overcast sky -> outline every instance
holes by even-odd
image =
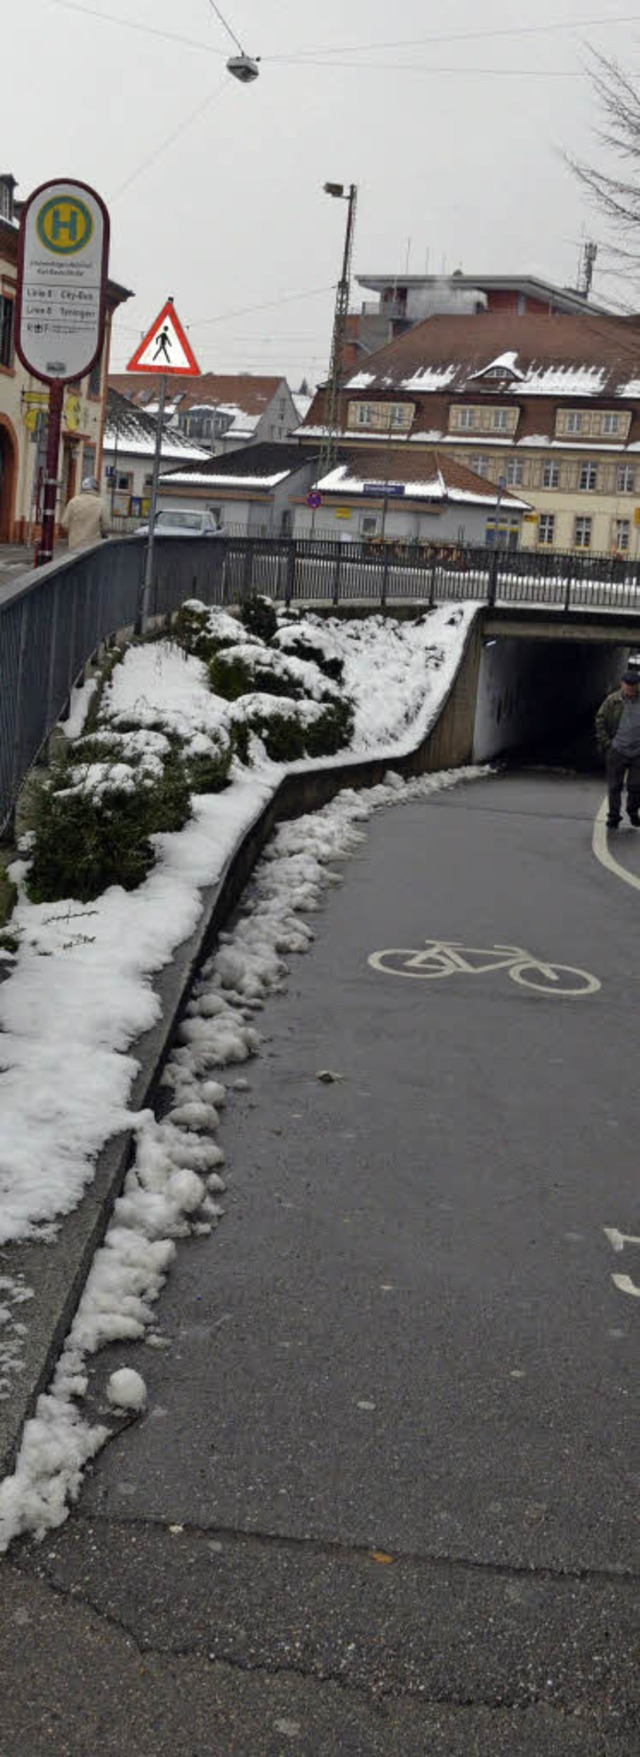
[[[353,269],[357,272],[533,272],[561,284],[575,284],[583,236],[604,240],[603,227],[562,162],[563,150],[592,156],[597,119],[585,66],[588,44],[634,68],[640,64],[640,12],[629,17],[619,0],[547,0],[525,13],[506,0],[432,0],[227,0],[220,8],[246,51],[262,58],[259,80],[243,87],[225,72],[233,44],[207,0],[9,0],[11,77],[2,79],[3,167],[18,178],[20,197],[47,179],[66,174],[92,184],[106,200],[112,219],[111,275],[136,293],[117,320],[111,366],[120,369],[170,293],[203,370],[284,372],[295,389],[304,374],[314,385],[327,371],[335,283],[340,269],[346,207],[321,193],[325,180],[358,183],[359,195]],[[597,265],[593,294],[604,299],[621,290]],[[354,286],[352,306],[366,296]]]

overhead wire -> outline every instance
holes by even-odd
[[[151,167],[157,160],[216,100],[230,83],[230,78],[226,75],[221,84],[193,109],[173,130],[127,177],[111,194],[111,201],[117,200],[145,170]]]
[[[80,0],[51,0],[51,4],[70,11],[146,35],[154,36],[160,39],[191,47],[213,55],[220,59],[224,59],[224,52],[210,43],[190,38],[174,32],[165,30],[153,25],[118,16],[99,8],[82,5]]]
[[[448,33],[429,33],[425,36],[409,39],[397,39],[384,42],[353,45],[339,45],[339,52],[349,54],[367,53],[399,48],[426,46],[433,44],[539,35],[603,25],[609,26],[619,24],[640,23],[640,14],[632,14],[559,21],[555,20],[536,25],[503,27],[487,30],[481,29]],[[318,54],[332,53],[337,45],[323,45],[300,50],[296,53],[313,59]],[[264,56],[263,60],[277,60],[280,56]]]
[[[263,55],[262,62],[271,64],[367,70],[439,73],[473,73],[479,75],[504,72],[512,77],[528,76],[549,77],[560,76],[560,71],[523,68],[504,69],[484,68],[440,68],[425,64],[403,63],[347,62],[335,59],[325,60],[320,57],[376,53],[383,50],[465,42],[536,36],[603,25],[617,25],[640,22],[640,14],[552,22],[538,25],[452,33],[436,33],[416,39],[398,39],[385,43],[347,46],[333,45],[319,49],[300,50],[292,55],[283,54]],[[103,9],[85,5],[79,0],[52,0],[52,4],[101,21],[186,46],[223,58],[225,53],[210,43],[139,21],[113,14]],[[238,48],[242,51],[239,40],[213,0],[207,0]]]
[[[243,53],[242,45],[220,10],[215,0],[209,0],[209,5],[218,18],[241,53]]]
[[[214,317],[209,317],[194,320],[186,327],[190,329],[201,328],[215,323],[234,319],[248,314],[278,307],[286,303],[335,291],[335,283],[330,283],[316,288],[283,295],[273,300],[219,314]]]

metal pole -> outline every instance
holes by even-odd
[[[357,198],[357,185],[351,184],[346,195],[343,186],[327,184],[324,190],[347,200],[348,205],[341,274],[337,287],[332,337],[331,358],[324,426],[324,436],[321,442],[319,466],[319,476],[327,474],[335,464],[338,447],[338,429],[340,424],[342,379],[344,374],[343,354],[348,312],[350,285],[350,269]]]
[[[64,388],[62,381],[56,381],[50,386],[47,447],[44,483],[43,506],[40,541],[36,557],[36,567],[48,563],[53,558],[56,506],[58,479],[57,475],[62,419]]]
[[[489,582],[488,601],[490,605],[494,605],[496,601],[498,580],[499,554],[499,526],[500,512],[505,486],[505,478],[501,476],[499,480],[495,511],[494,542],[489,569]]]
[[[114,455],[112,469],[112,476],[110,500],[110,508],[111,526],[113,530],[114,508],[117,478],[118,456],[119,428],[119,418],[116,418]]]
[[[156,436],[148,533],[145,558],[145,565],[140,612],[138,622],[138,632],[144,634],[148,616],[152,577],[158,484],[160,468],[164,413],[167,387],[167,374],[162,374],[160,378],[160,387],[157,417]]]

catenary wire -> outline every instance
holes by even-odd
[[[338,47],[319,50],[301,50],[295,55],[267,55],[262,57],[263,63],[300,66],[317,66],[352,70],[403,71],[417,71],[431,73],[463,73],[486,74],[507,72],[511,77],[535,74],[539,77],[555,77],[558,70],[463,68],[435,68],[426,64],[392,63],[326,61],[318,57],[325,55],[375,52],[380,49],[435,45],[454,42],[478,41],[517,36],[537,36],[555,31],[640,22],[640,15],[622,15],[609,19],[600,17],[545,25],[522,27],[485,32],[481,31],[399,40],[393,43],[362,45],[360,49]],[[209,43],[138,21],[123,18],[103,10],[83,5],[80,0],[51,0],[54,5],[125,28],[191,47],[222,58],[224,53]]]
[[[640,14],[632,14],[547,22],[535,25],[504,27],[487,30],[478,30],[447,33],[431,33],[420,38],[391,40],[386,42],[355,45],[324,45],[296,51],[296,55],[307,56],[312,60],[315,56],[334,52],[339,46],[339,52],[345,54],[359,54],[399,48],[408,48],[445,43],[473,41],[539,35],[588,28],[601,25],[615,25],[640,23]],[[279,60],[281,56],[264,56],[263,60]]]
[[[241,53],[243,53],[242,45],[220,10],[215,0],[209,0],[209,5],[214,12]]]
[[[211,44],[198,40],[142,22],[120,17],[103,10],[81,4],[81,0],[51,0],[52,4],[78,14],[140,33],[194,48],[213,55],[220,59],[225,59],[225,53]]]
[[[231,80],[227,75],[220,85],[193,109],[172,131],[127,177],[112,193],[111,201],[117,200],[145,170],[151,167],[157,160],[175,141],[181,135],[220,97]]]

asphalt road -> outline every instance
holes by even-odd
[[[593,858],[591,825],[603,791],[593,779],[537,773],[476,782],[439,798],[380,813],[315,923],[316,943],[262,1015],[265,1047],[227,1109],[222,1135],[230,1176],[226,1218],[214,1236],[183,1246],[159,1311],[167,1349],[114,1351],[97,1362],[96,1391],[124,1359],[145,1374],[149,1413],[102,1454],[66,1527],[43,1545],[16,1547],[0,1573],[0,1641],[11,1691],[0,1716],[0,1756],[125,1757],[282,1756],[409,1757],[634,1757],[640,1746],[634,1703],[633,1609],[637,1602],[637,1491],[632,1434],[640,1244],[616,1250],[608,1234],[640,1235],[637,1194],[640,833],[621,832],[610,848],[637,888]],[[488,955],[435,980],[373,968],[371,954],[432,939],[486,950],[505,945],[588,974],[557,983],[579,993],[544,992],[545,973],[515,964],[527,987]]]

